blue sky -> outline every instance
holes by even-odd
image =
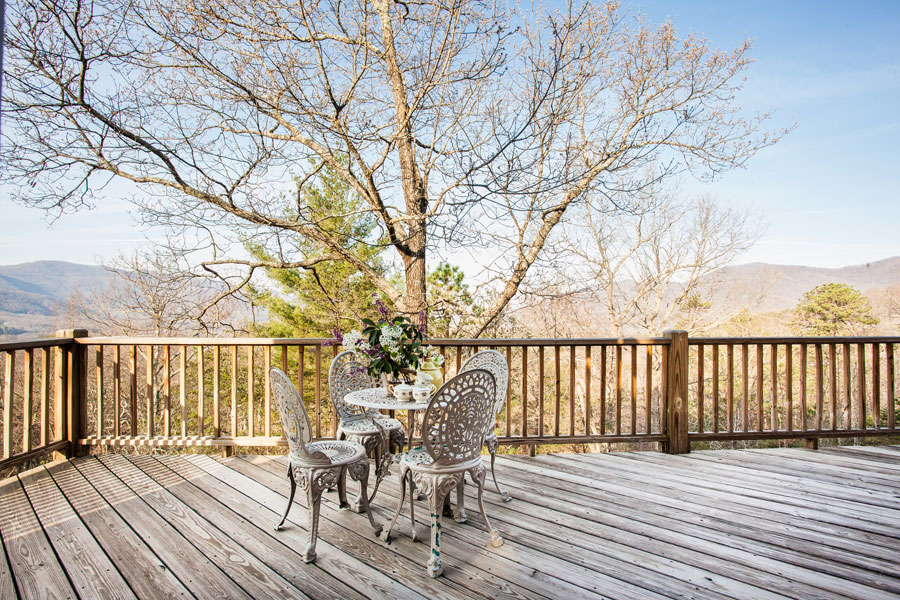
[[[691,194],[710,194],[725,203],[739,203],[759,211],[770,224],[766,236],[738,260],[834,267],[868,262],[900,254],[900,38],[900,2],[783,2],[711,2],[635,1],[629,6],[642,8],[652,22],[672,18],[680,35],[693,32],[709,39],[713,47],[731,49],[747,37],[755,43],[752,54],[756,61],[750,68],[742,100],[749,110],[776,108],[774,126],[797,122],[797,128],[776,146],[761,151],[743,170],[734,171],[709,184],[686,179],[680,189]],[[141,243],[144,233],[135,224],[124,201],[106,202],[93,211],[64,215],[50,225],[42,212],[13,205],[6,197],[0,197],[0,214],[5,225],[0,244],[0,265],[52,258],[90,264],[102,257],[110,258]]]

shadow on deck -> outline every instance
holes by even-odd
[[[305,565],[300,556],[306,542],[305,498],[298,498],[285,531],[272,530],[286,502],[285,456],[255,456],[217,460],[203,455],[160,456],[104,455],[48,465],[0,483],[0,597],[163,598],[502,598],[645,598],[900,597],[900,447],[845,447],[815,451],[788,449],[709,451],[680,456],[640,453],[498,457],[498,478],[515,499],[504,504],[493,490],[484,492],[490,518],[507,543],[493,549],[477,513],[472,486],[467,486],[469,522],[461,525],[446,518],[442,545],[445,575],[434,581],[425,574],[428,544],[411,542],[407,507],[396,531],[400,536],[387,545],[374,537],[364,516],[337,508],[335,492],[323,498],[317,563]],[[386,524],[397,500],[396,474],[383,484],[375,501],[376,519]],[[427,540],[427,508],[416,511],[421,538]]]

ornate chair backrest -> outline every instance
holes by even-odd
[[[347,393],[363,389],[377,387],[380,382],[366,372],[366,366],[359,361],[354,352],[350,351],[343,351],[335,357],[331,364],[329,372],[329,389],[331,400],[337,412],[341,422],[347,422],[367,417],[364,408],[347,403],[344,398]]]
[[[423,435],[425,449],[433,457],[435,466],[451,466],[469,461],[479,456],[486,432],[493,424],[496,386],[493,375],[485,369],[474,369],[459,374],[444,384],[431,400],[424,416]]]
[[[318,458],[309,453],[305,445],[312,440],[312,432],[306,409],[301,397],[296,388],[285,373],[277,368],[271,368],[269,375],[272,392],[281,420],[284,434],[287,439],[292,457],[304,462],[316,462]]]
[[[494,377],[496,385],[496,392],[495,415],[499,414],[503,410],[506,400],[508,388],[509,374],[509,367],[505,356],[497,350],[492,350],[488,349],[479,351],[467,359],[461,367],[460,372],[463,372],[474,369],[484,369],[489,371]]]

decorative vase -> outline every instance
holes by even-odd
[[[418,371],[427,374],[431,376],[431,383],[434,383],[436,389],[440,388],[444,381],[441,368],[435,365],[430,359],[421,364]]]

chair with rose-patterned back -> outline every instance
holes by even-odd
[[[308,543],[303,555],[304,561],[308,563],[315,561],[319,511],[322,492],[326,489],[338,485],[340,507],[349,508],[346,498],[346,474],[361,485],[358,499],[377,536],[382,530],[375,522],[368,503],[367,491],[369,464],[365,449],[360,444],[348,441],[335,441],[331,440],[312,442],[311,430],[307,413],[302,399],[296,388],[285,373],[277,368],[272,368],[269,373],[272,395],[281,418],[284,433],[290,449],[288,475],[290,491],[287,507],[281,520],[274,529],[281,530],[290,511],[297,486],[306,491],[308,498]]]
[[[474,369],[457,375],[441,387],[431,400],[424,416],[422,431],[423,446],[411,449],[401,456],[400,469],[401,496],[394,516],[383,537],[388,539],[402,509],[408,489],[410,496],[410,513],[413,540],[417,539],[415,527],[413,485],[428,496],[431,516],[431,554],[427,564],[427,572],[434,578],[442,573],[440,538],[444,499],[450,491],[457,487],[467,472],[478,488],[478,502],[485,525],[495,546],[500,546],[503,542],[498,532],[491,526],[486,514],[483,498],[485,470],[480,454],[486,429],[493,425],[496,387],[493,375],[485,369]]]

